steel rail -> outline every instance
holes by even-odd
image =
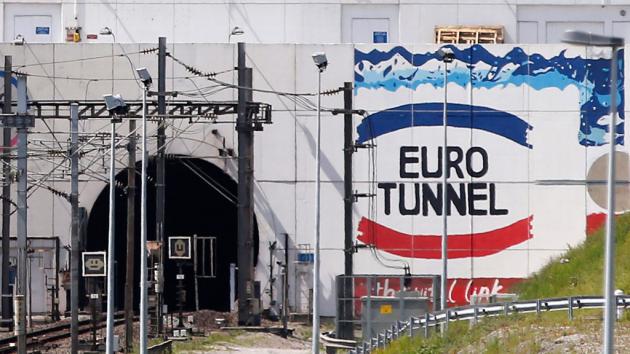
[[[50,326],[48,327],[37,329],[27,332],[27,347],[31,348],[62,339],[69,338],[71,334],[70,331],[71,323],[67,322]],[[13,335],[4,338],[0,338],[0,354],[8,353],[12,353],[16,351],[17,336]],[[92,320],[88,319],[79,322],[79,334],[87,333],[93,330]],[[122,324],[124,320],[122,312],[118,312],[116,315],[115,325]],[[98,322],[97,329],[101,329],[105,327],[105,320]]]

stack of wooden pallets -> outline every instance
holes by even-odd
[[[504,30],[503,26],[435,26],[435,37],[436,43],[470,44],[485,43],[490,43],[494,44],[499,43],[503,43],[504,38],[503,34]]]

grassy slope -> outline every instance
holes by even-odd
[[[562,256],[552,260],[544,267],[514,289],[521,299],[530,299],[548,297],[576,295],[601,295],[603,284],[604,230],[600,229],[588,238],[580,245],[570,250]],[[624,215],[617,218],[616,233],[617,238],[616,251],[616,288],[622,289],[626,292],[630,291],[630,215]],[[560,263],[561,258],[567,259],[569,263]]]
[[[465,351],[490,353],[511,352],[537,352],[543,342],[535,337],[543,332],[559,336],[567,333],[553,333],[556,328],[564,328],[562,332],[576,333],[594,331],[589,326],[596,326],[596,332],[600,326],[599,322],[575,320],[567,323],[565,313],[550,313],[539,317],[533,316],[520,316],[487,320],[469,330],[468,322],[454,323],[445,337],[435,335],[426,340],[420,336],[398,340],[385,350],[378,352],[383,354],[404,353],[444,353]],[[601,295],[603,283],[604,231],[602,228],[588,237],[581,245],[571,249],[562,256],[550,260],[548,264],[513,290],[518,293],[520,299],[529,299],[578,295]],[[623,289],[625,293],[630,293],[630,214],[617,217],[616,234],[616,288]],[[494,334],[504,328],[509,328],[504,336],[497,338]],[[581,313],[578,317],[589,316],[589,313]],[[628,324],[627,318],[622,321],[624,327]],[[559,262],[563,258],[569,261],[564,263]]]

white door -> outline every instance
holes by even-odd
[[[385,43],[390,41],[389,24],[389,18],[352,18],[352,43]]]
[[[52,26],[52,16],[42,15],[16,15],[14,18],[14,40],[19,34],[23,37],[27,43],[48,43],[52,42],[53,31]]]
[[[533,21],[518,21],[518,43],[527,44],[531,44],[538,43],[538,23]]]
[[[625,38],[627,42],[630,38],[630,22],[624,22],[626,21],[621,22],[613,21],[612,26],[613,24],[613,35]]]

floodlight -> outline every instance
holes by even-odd
[[[141,82],[147,87],[151,85],[152,81],[151,75],[150,74],[146,67],[141,67],[143,68],[137,68],[136,71],[138,75]]]
[[[321,72],[323,72],[326,68],[328,64],[327,58],[325,53],[323,52],[317,52],[312,54],[313,61],[320,71]]]
[[[242,35],[244,34],[244,30],[237,26],[235,26],[232,30],[230,35]]]
[[[448,63],[452,62],[454,59],[454,53],[452,49],[447,47],[442,47],[436,53],[441,61]]]
[[[584,45],[596,46],[611,47],[619,47],[624,45],[624,38],[611,36],[605,36],[582,31],[568,30],[563,34],[562,42],[571,44]]]
[[[106,106],[107,110],[114,115],[123,115],[129,113],[129,108],[124,101],[120,94],[113,95],[109,94],[103,96]]]
[[[100,36],[101,35],[113,35],[113,34],[112,30],[108,27],[107,26],[103,28],[99,31]]]
[[[22,34],[18,34],[15,38],[12,43],[15,45],[23,45],[25,43],[25,39]]]

